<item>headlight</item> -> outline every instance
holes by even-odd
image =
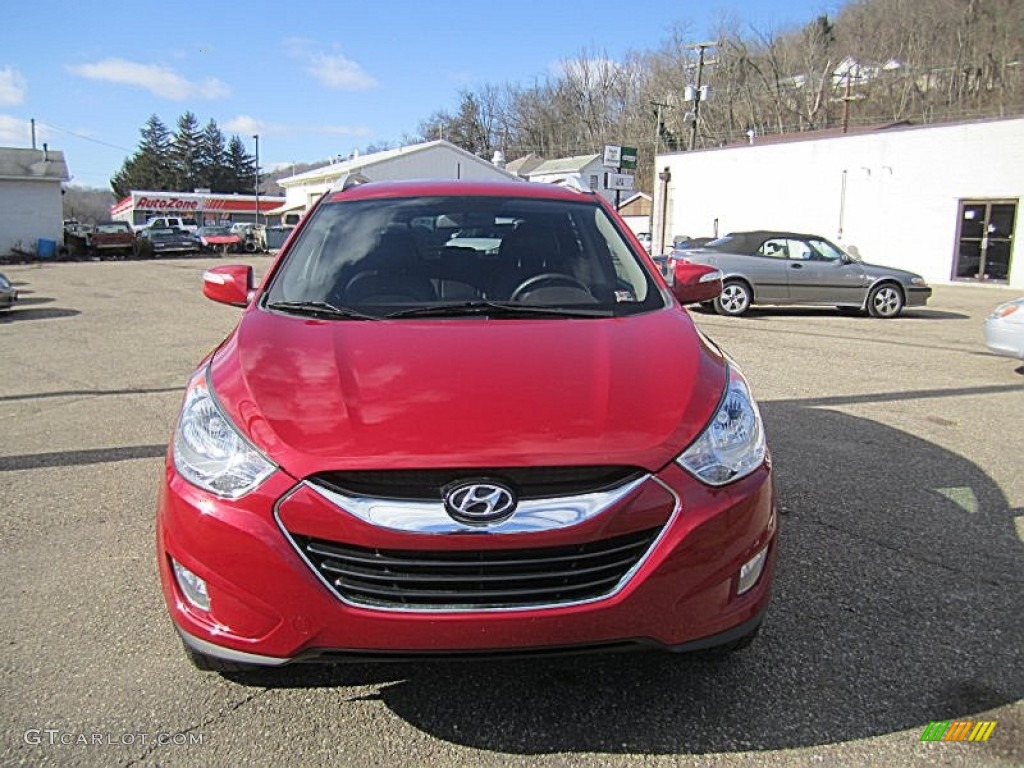
[[[220,497],[237,499],[254,489],[275,471],[276,467],[258,452],[237,430],[220,408],[209,388],[204,371],[196,376],[189,385],[174,437],[173,458],[176,469],[186,480]]]
[[[763,425],[758,409],[741,374],[730,366],[728,386],[716,413],[705,430],[676,460],[684,468],[704,483],[715,486],[720,486],[744,477],[754,471],[763,462],[766,452],[766,446]]]

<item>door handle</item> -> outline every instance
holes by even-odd
[[[803,265],[798,263],[794,263],[789,266],[793,269],[802,269]]]

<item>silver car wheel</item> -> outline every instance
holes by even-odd
[[[726,283],[720,295],[715,301],[715,308],[719,314],[732,316],[741,315],[749,308],[751,301],[750,290],[741,282],[732,281]]]
[[[902,309],[904,303],[902,294],[896,286],[889,284],[884,284],[873,289],[869,297],[868,308],[871,315],[880,318],[891,318],[897,316]]]

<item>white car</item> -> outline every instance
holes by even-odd
[[[136,232],[150,229],[155,230],[172,228],[176,228],[194,235],[198,228],[198,224],[195,218],[187,217],[181,217],[166,216],[151,219],[143,226],[135,227]]]
[[[985,321],[984,330],[986,344],[989,350],[997,354],[1024,360],[1024,296],[1012,301],[999,305]]]

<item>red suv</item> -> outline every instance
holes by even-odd
[[[666,282],[616,213],[596,195],[543,184],[451,182],[367,183],[349,177],[303,219],[258,287],[248,266],[218,266],[203,275],[206,296],[244,308],[236,329],[199,365],[188,386],[167,459],[158,510],[158,564],[169,612],[196,667],[219,670],[303,662],[612,649],[637,644],[676,650],[743,646],[757,633],[767,606],[775,559],[777,518],[762,422],[747,384],[733,362],[697,330],[681,304],[710,300],[722,289],[720,272],[679,262]]]

